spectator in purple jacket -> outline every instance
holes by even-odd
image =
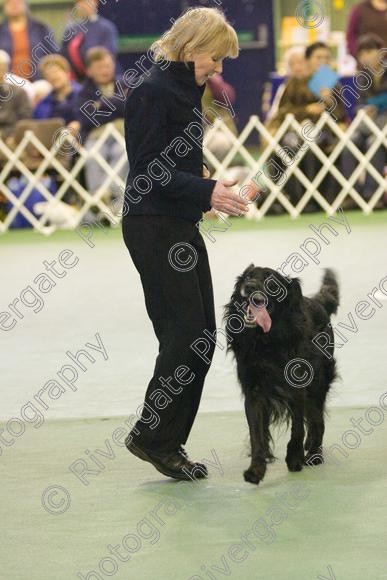
[[[358,47],[358,39],[366,34],[374,34],[381,38],[383,42],[383,46],[387,48],[387,0],[366,0],[352,8],[347,29],[347,43],[349,53],[356,58]]]
[[[96,46],[106,48],[115,58],[117,54],[118,44],[118,32],[116,27],[113,23],[97,14],[98,10],[98,0],[76,0],[72,12],[62,36],[63,41],[62,46],[62,53],[70,63],[73,73],[78,80],[82,80],[86,78],[87,74],[86,69],[86,54],[88,50]]]
[[[0,48],[6,52],[11,56],[10,72],[11,71],[20,77],[34,81],[39,78],[38,64],[41,57],[52,52],[50,48],[50,43],[46,42],[52,31],[46,26],[40,22],[30,17],[26,0],[5,0],[4,9],[5,21],[0,24]]]
[[[74,81],[70,80],[70,66],[67,60],[62,56],[57,54],[55,55],[47,56],[42,59],[39,67],[41,74],[45,80],[49,82],[52,88],[51,92],[36,105],[33,115],[34,119],[62,118],[66,124],[75,119],[75,109],[77,101],[77,96],[81,88],[79,84]]]

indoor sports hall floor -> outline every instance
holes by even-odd
[[[244,482],[242,472],[248,466],[247,433],[242,401],[231,357],[218,347],[205,386],[202,402],[187,448],[192,457],[209,460],[209,479],[184,485],[167,479],[117,445],[117,431],[142,402],[145,389],[152,372],[157,346],[146,312],[138,275],[123,244],[119,229],[93,234],[93,249],[73,232],[60,232],[47,239],[32,232],[11,232],[0,239],[3,273],[0,295],[0,312],[10,311],[9,306],[29,285],[43,299],[33,308],[18,304],[22,316],[11,330],[0,333],[1,428],[14,417],[0,442],[2,540],[0,544],[0,578],[6,580],[58,580],[107,578],[155,580],[221,578],[276,580],[309,580],[317,579],[358,580],[387,578],[385,533],[387,520],[386,471],[387,398],[380,400],[387,391],[387,281],[375,295],[381,305],[369,320],[361,320],[354,309],[387,275],[387,212],[366,216],[358,212],[345,212],[349,225],[334,223],[321,213],[294,220],[286,217],[268,218],[258,224],[234,219],[226,232],[213,232],[216,242],[206,241],[213,274],[218,324],[221,328],[222,307],[229,298],[235,278],[250,262],[277,268],[297,251],[307,263],[301,275],[305,295],[318,290],[323,268],[334,267],[339,275],[342,301],[335,323],[342,322],[341,330],[347,341],[336,351],[341,379],[334,384],[329,401],[325,446],[339,445],[344,453],[335,453],[323,466],[308,468],[297,474],[289,474],[283,461],[287,440],[283,429],[275,435],[277,462],[270,465],[264,482],[257,487]],[[95,362],[84,359],[85,371],[80,371],[73,388],[57,389],[57,400],[41,397],[48,408],[36,404],[42,416],[33,423],[32,409],[27,407],[50,381],[65,385],[58,375],[70,377],[71,356],[81,349],[87,349]],[[35,278],[66,249],[74,252],[71,269],[55,268],[66,272],[46,294],[39,292]],[[309,238],[320,239],[310,225],[317,227],[327,221],[337,230],[337,237],[326,231],[330,244],[322,242],[317,264],[299,248]],[[68,468],[83,459],[89,472],[83,481]],[[356,428],[357,439],[346,432],[355,429],[350,419],[361,420],[365,435]],[[311,240],[306,247],[317,247]]]

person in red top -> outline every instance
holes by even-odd
[[[38,67],[39,58],[53,51],[45,41],[53,33],[49,28],[40,22],[30,17],[26,0],[5,0],[4,9],[5,21],[0,24],[0,48],[9,54],[11,58],[11,63],[10,70],[17,76],[34,81],[40,78]]]
[[[358,47],[358,39],[366,34],[374,34],[381,38],[383,42],[383,46],[387,48],[387,0],[366,0],[355,6],[352,10],[350,14],[347,30],[347,44],[349,53],[356,58]]]

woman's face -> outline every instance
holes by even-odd
[[[45,70],[43,75],[45,79],[52,85],[54,91],[60,91],[70,83],[68,73],[59,66],[55,65],[52,65]]]
[[[213,53],[205,52],[196,52],[189,56],[189,60],[195,62],[195,74],[196,84],[200,86],[204,84],[208,79],[210,77],[216,74],[221,74],[223,69],[222,63],[224,59]]]

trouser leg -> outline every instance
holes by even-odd
[[[132,435],[140,445],[157,450],[174,448],[186,442],[199,406],[204,380],[209,368],[214,350],[213,342],[206,354],[208,362],[204,361],[191,347],[196,340],[202,337],[206,328],[212,335],[215,331],[215,321],[212,286],[207,254],[203,239],[196,226],[185,221],[164,216],[133,216],[123,220],[124,239],[134,263],[141,277],[147,311],[159,342],[159,351],[152,376],[147,389],[141,418],[135,425]],[[197,261],[193,268],[179,271],[170,264],[169,252],[173,246],[183,242],[191,246],[180,246],[183,251],[183,262],[190,256]]]

